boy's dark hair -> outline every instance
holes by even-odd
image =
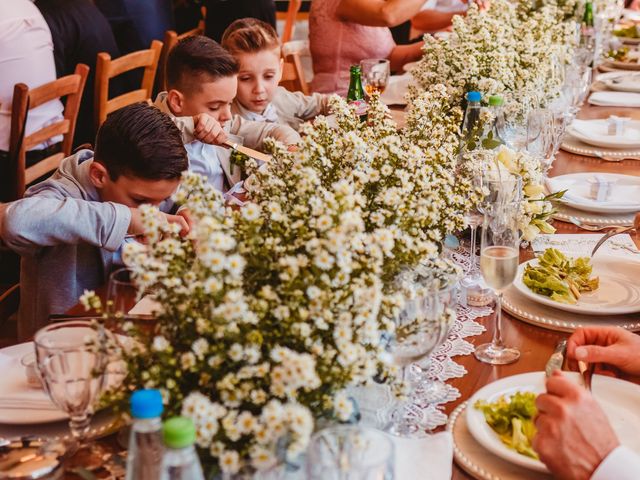
[[[180,132],[168,115],[144,102],[140,102],[119,109],[110,114],[98,130],[94,156],[96,161],[104,165],[113,181],[122,175],[131,176],[149,180],[165,180],[181,178],[182,172],[188,169],[188,158],[183,143]]]
[[[171,50],[168,56],[166,68],[167,87],[185,91],[190,91],[197,87],[202,81],[214,81],[220,78],[236,75],[239,70],[238,64],[234,57],[219,44],[210,38],[203,36],[191,36],[180,41]]]

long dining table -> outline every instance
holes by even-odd
[[[455,361],[467,369],[467,375],[448,382],[460,391],[461,395],[458,399],[445,405],[445,412],[449,414],[461,403],[467,400],[481,387],[498,379],[521,373],[543,370],[558,341],[571,334],[546,329],[526,323],[515,318],[505,311],[503,315],[503,338],[506,344],[517,346],[521,352],[521,357],[517,362],[509,365],[494,366],[478,362],[473,355],[453,357]],[[619,162],[611,162],[596,158],[572,154],[562,150],[558,154],[549,175],[552,177],[572,173],[589,172],[615,173],[636,176],[640,176],[640,161],[626,160]],[[585,104],[577,116],[582,119],[603,119],[613,115],[640,120],[640,108],[597,107]],[[471,343],[478,345],[491,341],[494,323],[492,316],[477,320],[486,327],[486,331],[478,336],[465,338]],[[554,226],[558,233],[569,234],[586,233],[582,229],[572,224],[556,220]],[[458,480],[474,478],[454,463],[452,479]],[[522,250],[520,261],[528,260],[534,254],[529,250]],[[640,249],[640,234],[636,232],[630,234],[636,245]],[[640,384],[640,378],[633,380]]]
[[[444,405],[445,413],[449,414],[461,403],[467,400],[479,389],[485,385],[501,378],[521,373],[544,370],[545,364],[558,341],[569,336],[568,333],[554,331],[531,325],[514,318],[505,311],[503,317],[503,338],[506,344],[517,346],[521,352],[521,357],[517,362],[509,365],[495,366],[481,363],[472,355],[454,357],[455,361],[468,371],[464,376],[447,381],[459,390],[461,395],[458,399]],[[571,154],[561,150],[558,154],[549,175],[553,176],[581,172],[604,172],[640,176],[640,161],[627,160],[619,162],[611,162],[591,157]],[[585,104],[577,118],[594,119],[606,118],[612,115],[634,118],[640,120],[640,109],[628,108],[596,107]],[[476,345],[491,341],[494,323],[493,315],[475,320],[486,326],[484,334],[464,339]],[[554,225],[558,233],[571,234],[585,233],[585,231],[572,224],[555,220]],[[452,480],[466,480],[474,478],[454,463]],[[534,256],[530,250],[522,249],[520,261],[524,261]],[[631,237],[640,249],[640,235],[632,232]],[[83,309],[78,305],[67,313],[73,314],[83,313]],[[75,479],[79,477],[71,474],[64,478]],[[640,384],[640,378],[630,380]],[[394,118],[400,112],[395,109]]]

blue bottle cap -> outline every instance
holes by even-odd
[[[480,102],[482,98],[482,96],[480,92],[474,91],[469,91],[466,95],[466,99],[470,102]]]
[[[133,418],[139,419],[143,419],[160,417],[163,411],[163,406],[162,397],[160,391],[156,389],[144,389],[135,391],[131,396],[130,401],[131,414]]]

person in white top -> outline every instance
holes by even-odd
[[[56,73],[51,33],[45,20],[36,6],[29,0],[6,0],[0,2],[0,150],[7,152],[9,148],[12,102],[14,87],[18,83],[24,83],[32,89],[56,79]],[[29,111],[26,129],[26,135],[62,118],[63,106],[59,100],[54,100]],[[60,141],[63,137],[58,137],[38,146],[41,149]]]
[[[547,381],[547,393],[539,395],[536,402],[538,413],[535,421],[537,433],[533,441],[533,447],[552,473],[558,478],[577,480],[636,480],[640,478],[640,455],[621,445],[606,416],[598,403],[585,388],[570,381],[557,370]],[[640,336],[618,327],[590,327],[576,330],[567,343],[567,356],[570,362],[583,361],[589,363],[606,364],[608,371],[614,370],[621,375],[640,376]]]

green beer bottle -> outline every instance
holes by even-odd
[[[361,67],[358,65],[352,65],[350,68],[350,83],[347,96],[347,100],[349,104],[355,106],[356,114],[359,115],[361,121],[365,121],[367,116],[367,104],[365,100],[365,95],[361,78]]]
[[[581,46],[585,47],[592,51],[595,49],[595,36],[594,17],[593,4],[591,0],[588,0],[585,5],[585,9],[582,21],[581,28],[581,35],[580,42]]]

